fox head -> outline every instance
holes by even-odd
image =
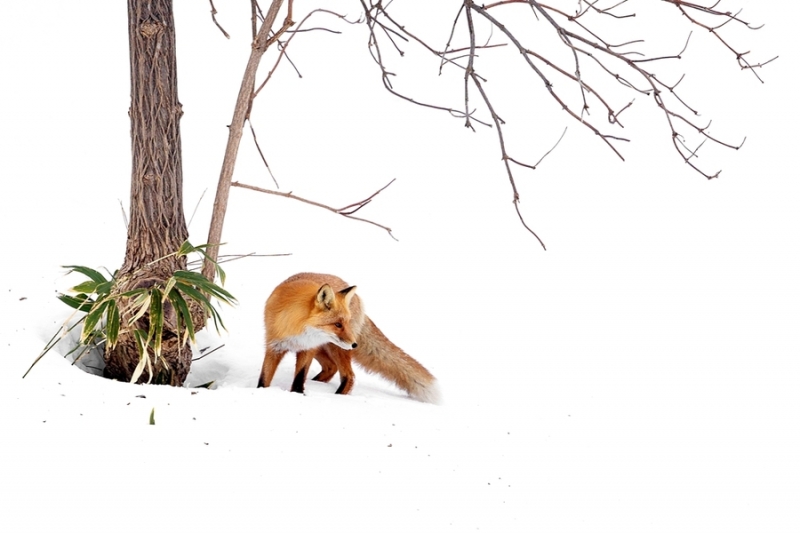
[[[310,325],[322,333],[330,336],[330,341],[346,351],[357,347],[357,343],[351,328],[351,320],[350,303],[356,291],[356,286],[351,286],[336,292],[326,283],[321,286],[317,292],[310,318]]]

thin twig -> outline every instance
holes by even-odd
[[[124,223],[126,230],[128,227],[128,219],[125,211],[124,206],[121,200],[119,200],[119,203]]]
[[[222,344],[208,352],[199,356],[199,357],[192,359],[192,363],[193,363],[202,359],[214,353],[225,346],[225,344]]]
[[[258,254],[254,252],[246,254],[226,254],[218,256],[216,263],[217,265],[234,261],[241,259],[255,257],[278,257],[291,256],[293,253],[263,254]],[[199,266],[203,263],[203,258],[187,262],[187,267],[191,268],[195,268]]]
[[[264,154],[260,146],[250,117],[248,117],[247,122],[250,128],[251,133],[256,147],[259,154],[266,168],[276,187],[279,188],[278,183],[271,170]]]
[[[316,14],[327,14],[335,17],[349,24],[355,24],[359,21],[349,21],[346,16],[326,9],[319,8],[311,11],[296,25],[295,30],[291,32],[287,31],[290,35],[287,40],[278,43],[280,51],[276,60],[263,82],[253,91],[253,99],[255,99],[270,80],[277,69],[282,59],[285,57],[291,62],[287,54],[287,48],[302,27],[310,18]],[[298,69],[291,63],[300,78],[302,78]]]
[[[196,213],[202,200],[203,200],[204,196],[208,189],[206,188],[202,192],[200,197],[197,202],[191,216],[187,225],[187,227],[191,227],[191,224]]]
[[[531,168],[536,169],[549,154],[554,151],[556,147],[560,144],[566,133],[568,128],[565,127],[561,135],[554,145],[538,160],[536,164]]]
[[[217,11],[214,5],[213,0],[209,0],[211,7],[211,13],[212,19],[215,24],[223,34],[226,38],[230,39],[230,35],[225,31],[219,23],[216,18]]]

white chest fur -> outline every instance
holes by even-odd
[[[350,349],[351,346],[341,341],[337,336],[330,332],[313,327],[307,326],[301,334],[270,343],[276,351],[281,352],[288,352],[286,351],[296,352],[308,350],[330,343],[334,343],[344,349]]]

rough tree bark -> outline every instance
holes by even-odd
[[[175,39],[172,0],[128,0],[131,94],[130,108],[132,157],[130,211],[125,260],[118,274],[120,292],[139,287],[148,287],[164,281],[177,270],[186,268],[186,259],[173,257],[158,260],[177,251],[188,235],[183,209],[181,144],[179,123],[183,110],[178,99]],[[175,310],[165,308],[165,320],[162,353],[166,364],[156,365],[153,377],[146,370],[139,380],[181,385],[188,373],[191,362],[191,349],[187,344],[182,347],[175,333]],[[104,375],[110,378],[129,381],[140,358],[134,338],[121,332],[117,346],[103,355],[106,363]],[[198,315],[195,324],[204,322],[202,313],[192,313]],[[147,315],[142,319],[146,328]],[[123,318],[128,313],[121,309]]]

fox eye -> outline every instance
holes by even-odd
[[[343,326],[341,322],[337,322],[333,325],[337,328],[340,329],[342,329]]]

